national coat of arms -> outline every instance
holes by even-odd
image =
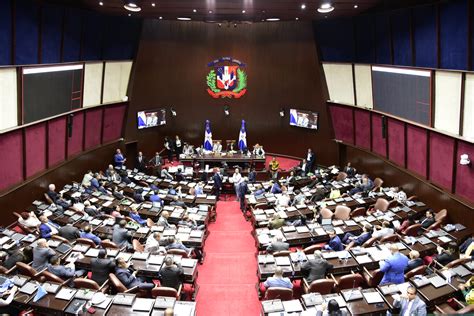
[[[244,70],[245,64],[237,60],[230,57],[223,57],[213,61],[208,64],[208,67],[212,67],[207,76],[206,75],[207,87],[208,87],[207,92],[214,98],[241,98],[246,92],[247,80],[247,76]]]

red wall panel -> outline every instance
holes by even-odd
[[[82,112],[74,115],[72,123],[72,133],[71,137],[68,137],[68,148],[67,152],[68,158],[82,151],[83,138],[84,124],[84,113]]]
[[[371,128],[370,117],[370,113],[367,111],[359,110],[355,110],[354,122],[355,124],[355,133],[356,145],[366,149],[370,149],[370,132]]]
[[[392,119],[388,119],[388,130],[389,152],[389,159],[401,166],[405,167],[405,132],[404,123],[400,121]]]
[[[118,139],[122,136],[122,128],[124,120],[125,111],[126,107],[124,103],[119,105],[106,107],[104,112],[103,143]]]
[[[330,108],[331,115],[335,136],[336,139],[341,140],[347,143],[353,144],[353,123],[352,108],[346,107],[336,106],[332,105]]]
[[[426,178],[427,172],[426,168],[427,162],[427,130],[408,124],[407,127],[407,168],[412,171]]]
[[[452,186],[453,172],[454,139],[453,138],[436,133],[430,133],[430,158],[429,179],[433,182],[443,187],[449,191],[451,191]]]
[[[97,146],[101,144],[101,140],[102,118],[102,109],[95,109],[86,111],[85,130],[85,149],[89,149],[93,147]]]
[[[382,131],[382,120],[381,115],[380,115],[373,113],[372,116],[372,150],[382,156],[386,157],[387,152],[386,151],[386,138],[383,138]]]
[[[457,194],[465,198],[474,204],[474,169],[473,165],[474,155],[474,145],[466,142],[459,141],[456,159],[457,166],[456,181],[456,194]],[[468,154],[471,161],[471,165],[467,166],[461,165],[459,164],[460,156],[463,154]]]
[[[41,123],[39,124],[33,125],[26,128],[25,132],[25,136],[26,162],[26,177],[29,177],[45,169],[46,169],[46,123]]]
[[[49,121],[48,128],[48,165],[52,166],[61,162],[65,160],[66,136],[66,116]]]
[[[23,144],[22,131],[20,130],[0,135],[0,153],[2,153],[2,163],[0,163],[0,191],[20,182],[23,178]]]

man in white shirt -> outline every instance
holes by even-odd
[[[393,228],[390,227],[390,223],[387,221],[383,221],[382,223],[382,227],[378,226],[375,226],[374,231],[372,235],[372,237],[376,237],[374,238],[380,239],[384,237],[389,235],[394,234],[394,232]]]
[[[86,188],[91,186],[91,181],[93,178],[93,174],[91,170],[90,170],[84,175],[81,185],[82,183],[82,186],[86,187]]]
[[[147,237],[145,248],[145,252],[158,253],[162,253],[166,254],[166,250],[165,248],[160,246],[159,242],[161,237],[159,232],[156,232]]]
[[[290,204],[291,199],[289,195],[285,192],[284,192],[278,197],[277,201],[277,205],[280,206],[288,207]]]
[[[241,176],[239,168],[235,168],[235,171],[231,179],[233,184],[234,184],[235,192],[237,197],[237,201],[239,201],[239,194],[238,190],[239,186],[242,181],[242,176]]]
[[[41,223],[37,217],[36,216],[34,212],[29,212],[31,213],[26,212],[22,212],[19,217],[18,219],[18,223],[26,227],[31,228],[37,228]]]
[[[213,146],[213,152],[217,154],[220,154],[222,150],[222,146],[220,142],[221,141],[216,141]]]

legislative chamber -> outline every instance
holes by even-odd
[[[192,316],[251,315],[274,316],[473,314],[474,310],[474,111],[473,4],[471,0],[356,1],[172,0],[2,0],[0,22],[0,315],[115,315]]]

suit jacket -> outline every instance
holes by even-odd
[[[131,234],[126,228],[122,228],[118,225],[115,225],[113,232],[112,241],[120,247],[129,246],[130,244],[128,240],[131,235]]]
[[[97,245],[99,245],[101,243],[101,239],[99,237],[92,233],[81,232],[80,235],[81,238],[91,239]]]
[[[66,267],[62,265],[54,266],[49,264],[47,270],[57,276],[63,279],[64,280],[68,279],[74,276],[75,274],[75,270],[70,268],[71,267]]]
[[[416,258],[418,259],[413,259],[409,261],[407,267],[405,269],[405,273],[414,269],[418,267],[423,265],[423,259],[421,258]]]
[[[410,316],[425,316],[427,313],[426,309],[426,305],[417,295],[414,300],[411,308],[409,312]],[[394,307],[399,308],[400,308],[400,315],[404,315],[407,310],[409,303],[408,299],[403,298],[399,301],[395,300],[394,303]]]
[[[328,263],[326,260],[322,259],[312,259],[314,260],[310,260],[302,265],[301,268],[303,275],[310,285],[312,282],[316,280],[325,278],[326,274],[328,270],[332,269],[333,265]]]
[[[139,157],[140,158],[138,155],[135,159],[135,168],[141,171],[145,170],[146,162],[146,158],[142,154],[141,159],[140,161]]]
[[[71,225],[65,225],[67,226],[62,226],[58,231],[59,236],[66,238],[69,241],[74,241],[78,238],[80,238],[80,233],[79,229]]]
[[[117,277],[127,289],[129,289],[136,286],[139,286],[141,282],[131,273],[129,269],[117,268],[115,273]]]
[[[337,251],[341,251],[345,248],[344,247],[339,236],[336,235],[336,236],[329,241],[328,245],[331,250]]]
[[[181,265],[173,265],[168,267],[166,266],[163,267],[160,272],[160,280],[161,286],[170,287],[174,288],[177,290],[182,282],[183,278],[184,271]]]
[[[282,251],[289,250],[289,243],[281,242],[273,242],[266,248],[267,252],[271,253],[279,251]]]
[[[212,178],[214,182],[214,188],[216,188],[220,189],[222,186],[222,179],[220,175],[216,173],[215,173]]]
[[[363,244],[372,237],[370,232],[365,232],[361,234],[354,240],[354,241],[356,245],[360,245],[359,246]]]
[[[113,273],[114,271],[115,265],[113,261],[109,259],[105,258],[104,259],[100,258],[92,258],[91,261],[91,268],[92,276],[91,278],[101,286],[104,282],[108,280],[109,276],[109,273]]]
[[[432,225],[432,224],[436,222],[435,221],[434,217],[430,218],[427,218],[425,217],[420,220],[420,225],[421,223],[422,227],[426,229],[427,228]]]
[[[49,248],[42,248],[37,247],[33,248],[33,260],[32,267],[38,272],[44,269],[48,266],[50,258],[55,255],[55,251]]]
[[[49,222],[48,225],[44,223],[43,223],[39,226],[40,234],[41,237],[44,238],[48,239],[51,238],[52,234],[52,230],[49,225],[56,227],[57,225],[51,222]]]
[[[245,182],[241,182],[243,183],[240,183],[238,190],[239,194],[239,198],[243,199],[244,197],[245,199],[245,194],[247,193],[248,189],[247,183]]]
[[[380,269],[384,274],[383,278],[380,284],[391,283],[400,284],[405,281],[404,274],[405,269],[408,264],[408,258],[404,255],[399,252],[392,255],[384,261],[380,262]]]

